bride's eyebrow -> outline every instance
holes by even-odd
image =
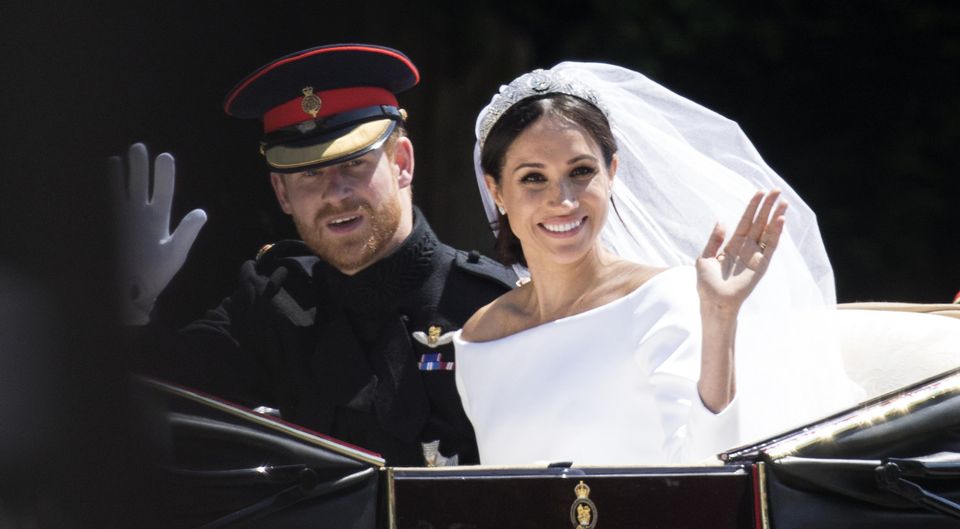
[[[571,165],[583,160],[587,160],[596,162],[598,160],[595,156],[587,154],[581,154],[583,155],[576,156],[568,160],[567,165]]]
[[[534,162],[525,162],[518,165],[511,170],[511,173],[515,173],[520,170],[526,168],[534,168],[541,169],[545,167],[544,163]]]
[[[530,168],[541,169],[545,167],[545,164],[538,162],[525,162],[519,164],[513,168],[510,172],[515,173],[520,170],[526,168]],[[575,156],[567,161],[567,165],[572,165],[584,160],[596,162],[598,160],[595,156],[588,154],[582,154]]]

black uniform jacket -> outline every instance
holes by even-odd
[[[441,243],[417,209],[412,233],[397,251],[352,276],[344,275],[315,256],[299,241],[283,241],[241,268],[238,289],[218,306],[176,334],[175,343],[150,337],[150,372],[251,407],[263,405],[279,409],[283,419],[382,454],[391,466],[423,465],[424,459],[421,443],[439,440],[442,455],[458,454],[460,464],[477,462],[476,443],[471,425],[465,415],[454,383],[455,358],[450,337],[476,310],[511,288],[517,279],[510,270],[478,254],[459,251]]]

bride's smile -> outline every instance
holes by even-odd
[[[585,216],[572,221],[557,220],[545,221],[539,225],[554,236],[561,237],[568,237],[577,233],[587,219]]]
[[[593,250],[607,214],[609,191],[613,176],[604,162],[600,146],[582,127],[566,119],[550,115],[538,119],[519,135],[506,152],[501,181],[494,185],[494,196],[503,208],[528,260],[556,263],[577,262]]]

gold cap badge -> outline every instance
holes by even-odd
[[[321,99],[313,93],[313,88],[308,86],[302,89],[302,92],[304,96],[301,102],[301,110],[315,118],[320,110],[322,105]]]

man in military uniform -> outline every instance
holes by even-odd
[[[462,464],[478,461],[474,437],[457,395],[454,378],[456,361],[450,335],[476,310],[510,288],[516,279],[508,270],[478,254],[456,250],[438,241],[421,212],[412,203],[414,148],[404,131],[405,111],[398,107],[395,94],[416,85],[419,74],[410,60],[395,49],[353,44],[312,48],[273,61],[250,74],[226,96],[225,111],[232,116],[263,119],[264,135],[260,145],[279,205],[292,218],[303,241],[283,241],[261,251],[256,260],[243,264],[237,290],[202,318],[178,332],[172,344],[161,332],[149,332],[151,370],[245,405],[275,407],[287,420],[382,454],[390,465],[442,464],[450,457]],[[142,242],[127,263],[129,322],[146,323],[154,299],[181,264],[205,217],[200,210],[190,213],[170,237],[164,219],[158,249]],[[173,159],[164,153],[155,162],[154,196],[142,209],[169,202],[173,176]],[[137,144],[129,151],[131,197],[149,171],[145,147]]]

